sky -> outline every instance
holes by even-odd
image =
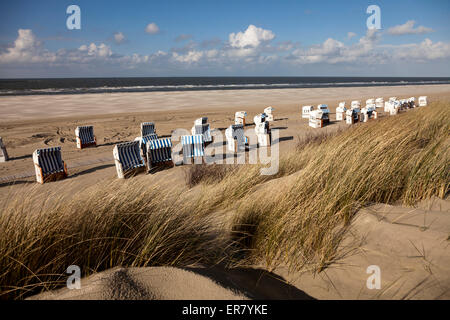
[[[389,76],[450,77],[450,0],[333,1],[265,0],[220,1],[216,0],[162,1],[74,1],[54,0],[31,1],[16,0],[0,2],[0,78],[83,77],[218,76]],[[70,4],[80,7],[80,29],[69,29],[66,22],[71,15],[66,12]],[[374,14],[365,12],[371,4],[380,8],[380,28],[368,29],[367,20]]]

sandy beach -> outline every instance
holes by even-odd
[[[190,130],[196,117],[207,116],[211,127],[224,131],[233,121],[235,111],[246,110],[249,122],[267,106],[274,106],[275,119],[270,128],[280,130],[280,154],[290,150],[303,135],[347,128],[343,122],[335,122],[335,110],[340,101],[364,100],[371,98],[396,96],[402,99],[427,94],[429,101],[450,101],[450,85],[425,85],[417,86],[293,89],[165,92],[60,95],[13,96],[0,98],[0,134],[12,160],[0,165],[0,205],[13,198],[15,194],[39,191],[48,194],[57,191],[64,197],[70,197],[73,191],[99,183],[108,183],[117,179],[112,154],[115,143],[133,140],[139,135],[140,122],[154,121],[159,136],[170,136],[173,129],[180,128]],[[356,252],[317,276],[310,273],[291,274],[281,267],[269,274],[256,268],[249,270],[227,270],[198,265],[190,269],[162,268],[113,269],[86,279],[86,285],[82,292],[73,293],[66,289],[36,297],[40,299],[285,299],[391,299],[450,299],[450,249],[448,237],[450,231],[449,200],[435,200],[423,203],[416,209],[378,204],[362,209],[352,224],[351,241],[364,239]],[[31,155],[34,149],[60,145],[69,170],[69,179],[42,185],[36,185]],[[308,127],[307,119],[302,119],[300,111],[302,105],[316,105],[322,103],[328,104],[331,112],[331,124],[321,131]],[[162,186],[184,185],[184,167],[177,167],[150,175],[139,175],[135,179]],[[74,130],[78,125],[94,125],[98,148],[76,149]],[[383,269],[383,279],[390,285],[380,293],[366,289],[367,265],[380,264]],[[115,296],[119,285],[126,289],[119,296]],[[423,248],[428,252],[417,253],[417,248]],[[139,283],[143,290],[130,284]],[[388,116],[381,112],[380,118]],[[265,278],[260,283],[262,273]]]

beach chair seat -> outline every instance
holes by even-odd
[[[35,168],[36,178],[37,182],[42,184],[46,182],[59,180],[66,178],[68,174],[66,164],[62,159],[61,151],[61,147],[56,147],[42,149],[38,149],[33,152],[33,160]]]
[[[241,123],[237,125],[231,125],[225,130],[225,134],[227,141],[227,146],[228,150],[235,152],[237,152],[245,149],[248,144],[248,139],[244,134],[244,127]]]
[[[270,106],[264,109],[264,113],[266,114],[266,121],[274,121],[274,117],[273,114],[274,108]]]
[[[337,121],[341,121],[345,120],[345,113],[347,109],[346,107],[346,103],[344,102],[340,102],[338,107],[336,109],[336,119]]]
[[[113,150],[113,155],[116,167],[118,178],[122,179],[135,174],[141,171],[145,171],[145,164],[143,158],[141,154],[140,145],[139,141],[131,141],[133,142],[128,142],[116,144]]]
[[[173,167],[172,148],[172,143],[170,138],[159,138],[161,139],[156,139],[148,141],[146,145],[146,153],[147,171],[149,172],[153,169],[157,167]]]
[[[245,118],[247,115],[248,114],[244,111],[239,111],[235,113],[235,124],[243,124],[241,125],[245,126]]]
[[[77,147],[78,149],[82,149],[86,147],[96,146],[96,138],[94,134],[94,130],[93,126],[78,126],[75,130],[76,139]]]
[[[309,118],[310,112],[314,110],[314,106],[310,106],[312,105],[308,106],[303,106],[302,109],[302,118],[310,119]]]
[[[155,126],[154,122],[145,122],[141,123],[141,135],[139,136],[143,137],[146,136],[150,134],[156,134]]]
[[[9,160],[8,154],[1,137],[0,138],[0,162],[5,162]]]
[[[203,135],[199,134],[195,135],[185,135],[181,136],[182,147],[183,153],[183,161],[186,165],[186,163],[191,163],[191,161],[196,159],[203,158],[204,154],[204,140]]]
[[[420,96],[418,100],[419,104],[419,107],[422,107],[427,106],[427,96]]]

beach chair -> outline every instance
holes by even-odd
[[[62,159],[61,152],[61,147],[56,147],[42,149],[38,149],[34,151],[32,156],[35,168],[37,182],[42,184],[46,182],[59,180],[67,177],[68,173],[67,169],[66,164]]]
[[[149,172],[158,167],[173,167],[174,163],[172,157],[172,143],[170,138],[161,138],[159,139],[149,140],[146,146],[146,155],[147,171]]]
[[[257,114],[254,118],[255,128],[255,132],[257,136],[258,144],[260,146],[269,146],[271,141],[271,136],[269,124],[266,120],[267,117],[265,113],[260,113],[262,114]]]
[[[6,148],[3,143],[1,136],[0,138],[0,162],[5,162],[9,160],[8,154]]]
[[[419,107],[422,107],[427,106],[427,96],[420,96],[419,99]]]
[[[313,128],[322,128],[324,125],[324,117],[327,115],[321,110],[315,110],[310,113],[309,124],[309,126]]]
[[[227,141],[227,147],[229,151],[237,152],[245,149],[248,144],[248,139],[244,134],[244,127],[241,123],[236,125],[231,125],[225,130],[225,134]]]
[[[346,124],[354,124],[358,122],[360,118],[360,110],[357,108],[353,108],[355,109],[350,109],[346,110]]]
[[[143,137],[146,136],[150,134],[154,134],[156,133],[155,128],[155,124],[152,122],[145,122],[141,123],[141,135],[139,136]]]
[[[121,179],[131,176],[137,173],[145,170],[145,164],[141,153],[139,141],[131,141],[133,142],[128,142],[116,144],[113,150],[113,155],[116,167],[118,178]]]
[[[204,143],[208,144],[208,143],[212,142],[212,137],[210,127],[211,126],[207,123],[208,119],[207,117],[201,117],[203,118],[196,119],[194,123],[194,125],[191,130],[193,136],[194,135],[203,135],[203,139]]]
[[[154,134],[149,134],[145,136],[135,138],[135,141],[139,141],[140,150],[141,150],[143,156],[144,156],[147,149],[147,145],[149,141],[158,139],[158,138],[157,134],[153,133]]]
[[[366,100],[366,105],[370,105],[375,104],[375,99],[371,98]]]
[[[330,112],[328,108],[328,105],[324,104],[319,104],[316,109],[322,111],[322,117],[323,125],[325,125],[329,123],[329,116]],[[311,120],[311,117],[310,118]]]
[[[344,102],[340,102],[338,107],[336,109],[336,120],[339,121],[343,121],[345,118],[345,113],[347,109],[346,107],[346,103]]]
[[[235,124],[243,124],[241,125],[245,126],[245,118],[247,115],[248,114],[244,111],[239,111],[235,113]]]
[[[265,122],[266,118],[266,114],[264,113],[259,114],[255,115],[253,119],[255,124],[256,125],[260,123]]]
[[[378,97],[375,101],[376,108],[383,108],[384,106],[384,100],[381,96],[379,99]]]
[[[204,148],[205,148],[204,144],[203,135],[199,134],[195,135],[185,135],[181,136],[182,147],[183,153],[183,161],[185,164],[192,163],[192,160],[201,159],[202,161],[204,154]]]
[[[414,108],[416,107],[415,102],[415,97],[410,97],[408,100],[408,105],[410,109],[413,108]]]
[[[77,149],[82,149],[86,147],[96,146],[96,138],[94,134],[94,130],[93,126],[78,126],[75,130]]]
[[[390,102],[389,110],[389,114],[392,115],[397,115],[401,109],[401,105],[400,101],[396,101]]]
[[[309,118],[309,116],[310,112],[314,110],[314,107],[312,106],[303,106],[302,109],[302,118],[310,119]]]
[[[274,121],[274,117],[273,114],[274,108],[269,106],[264,109],[264,113],[266,114],[266,121]]]

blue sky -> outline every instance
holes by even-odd
[[[55,77],[110,76],[251,76],[256,75],[281,76],[450,76],[450,1],[297,1],[206,1],[202,0],[180,1],[28,1],[15,0],[0,3],[0,77]],[[66,26],[66,8],[73,3],[81,8],[81,30],[68,30]],[[368,5],[379,5],[381,12],[381,30],[368,30],[366,25]]]

